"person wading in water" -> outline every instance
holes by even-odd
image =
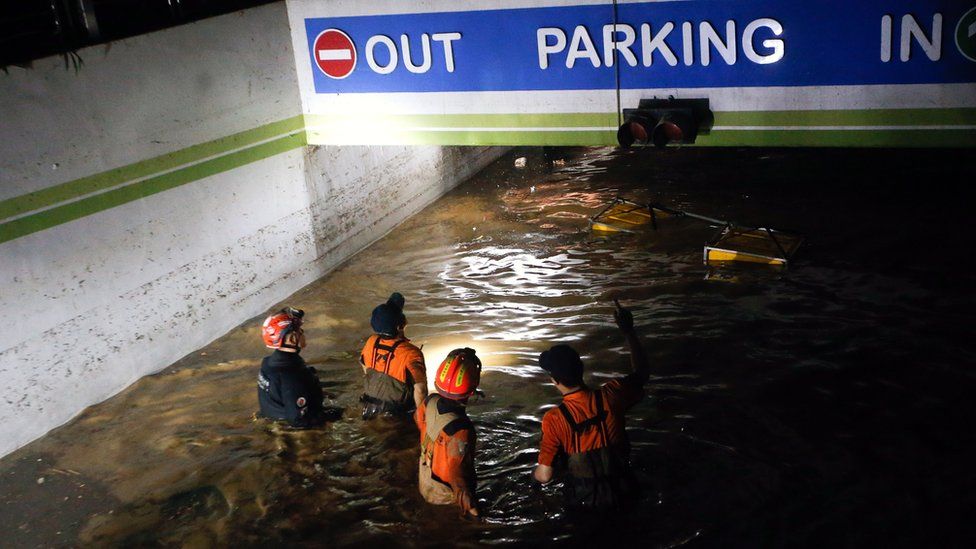
[[[402,295],[394,292],[386,302],[373,309],[370,322],[375,335],[368,337],[359,359],[365,375],[364,393],[361,398],[363,404],[362,419],[370,419],[379,414],[408,417],[419,406],[427,395],[426,369],[422,352],[405,337],[404,332],[407,321],[403,311],[405,301]]]
[[[302,326],[305,311],[288,307],[269,317],[262,324],[262,339],[267,347],[275,351],[263,359],[257,382],[260,417],[283,421],[295,428],[308,428],[322,425],[327,420],[323,406],[323,396],[319,381],[313,369],[308,367],[299,354],[306,344]]]
[[[474,427],[466,413],[466,404],[479,385],[482,364],[472,348],[452,350],[438,368],[434,382],[437,393],[429,395],[419,406],[415,417],[421,436],[421,451],[419,463],[419,489],[426,502],[438,505],[458,504],[462,516],[479,517],[479,511],[476,504],[475,495],[477,484],[474,461],[475,457],[476,435]]]
[[[630,347],[632,373],[604,384],[598,389],[588,388],[583,381],[583,364],[579,354],[568,345],[556,345],[539,355],[539,366],[550,375],[551,381],[563,396],[561,405],[547,411],[542,420],[542,437],[538,462],[533,475],[536,481],[545,484],[552,480],[556,455],[565,457],[566,467],[565,493],[569,509],[619,509],[628,506],[637,496],[637,484],[629,465],[630,446],[625,429],[625,412],[643,398],[643,387],[649,377],[649,363],[634,328],[632,314],[615,301],[616,307],[614,316]]]

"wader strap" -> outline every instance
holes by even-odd
[[[568,410],[565,403],[561,403],[558,408],[569,425],[573,434],[572,439],[573,453],[579,453],[577,429],[577,424]]]
[[[578,423],[574,418],[573,418],[565,404],[561,403],[558,408],[566,420],[573,432],[573,444],[576,453],[580,453],[579,442],[579,437],[582,432],[593,426],[597,426],[600,430],[604,446],[608,445],[609,442],[605,425],[605,421],[607,414],[603,407],[602,391],[597,390],[594,395],[595,399],[596,415]]]
[[[596,403],[599,410],[599,414],[601,418],[599,426],[606,448],[610,446],[610,442],[607,430],[606,419],[608,414],[603,408],[602,395],[602,391],[598,391],[596,395]]]
[[[375,367],[377,361],[380,357],[378,353],[379,350],[384,350],[388,353],[383,357],[385,361],[382,373],[387,374],[396,349],[404,340],[396,340],[392,346],[385,345],[380,342],[382,338],[377,334],[373,345],[371,365],[372,369],[379,371],[381,371]]]
[[[426,426],[426,438],[433,440],[449,425],[462,417],[454,412],[449,412],[441,414],[437,409],[437,403],[442,396],[435,394],[429,396],[426,402],[425,418]]]
[[[425,400],[425,417],[426,429],[422,443],[422,457],[433,469],[433,449],[434,443],[439,435],[447,426],[461,418],[458,414],[451,412],[442,414],[437,411],[437,402],[441,397],[436,394],[431,394]],[[434,474],[435,480],[440,480]]]

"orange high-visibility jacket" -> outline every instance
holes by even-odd
[[[384,406],[392,410],[412,411],[414,407],[413,394],[413,384],[418,383],[426,383],[426,373],[423,356],[420,350],[405,338],[382,338],[376,334],[367,340],[362,352],[361,361],[367,369],[362,401]]]
[[[432,503],[444,504],[453,501],[460,503],[462,493],[467,492],[473,502],[477,483],[474,463],[475,455],[476,436],[473,424],[464,412],[464,408],[436,394],[432,394],[426,398],[414,416],[421,435],[421,493]],[[430,480],[435,486],[425,486],[425,469],[429,471]],[[462,512],[468,511],[462,505]]]

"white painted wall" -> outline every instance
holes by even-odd
[[[286,152],[73,221],[0,244],[0,315],[13,327],[0,332],[0,455],[6,454],[70,419],[85,407],[113,395],[143,375],[153,373],[212,340],[319,277],[501,154],[502,148],[306,147]],[[81,51],[85,64],[77,74],[65,70],[59,57],[38,61],[32,70],[13,69],[0,79],[4,117],[0,122],[0,201],[298,115],[301,108],[285,5],[278,3]]]
[[[32,70],[10,68],[10,75],[0,74],[0,100],[4,106],[1,122],[3,168],[0,172],[0,200],[204,142],[299,114],[299,94],[294,84],[295,70],[284,5],[276,4],[81,50],[84,65],[75,75],[58,56],[36,61]]]

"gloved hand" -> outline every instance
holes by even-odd
[[[614,313],[614,318],[618,326],[623,333],[628,334],[634,332],[633,314],[627,309],[622,307],[617,299],[613,299],[616,306]]]

